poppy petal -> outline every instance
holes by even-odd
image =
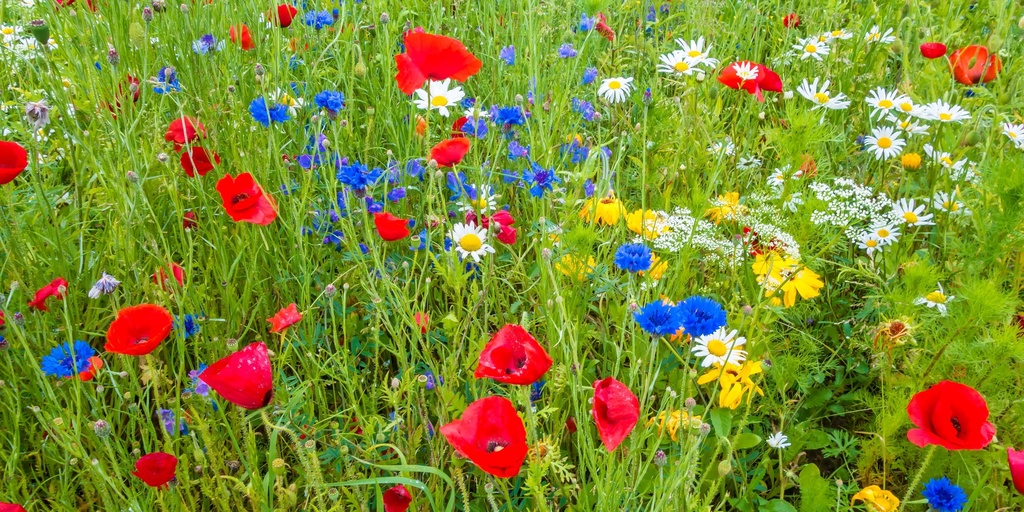
[[[256,342],[215,362],[199,375],[199,379],[216,391],[225,399],[243,408],[253,410],[267,406],[272,401],[273,393],[272,370],[266,345],[262,342]]]

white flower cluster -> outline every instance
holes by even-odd
[[[868,187],[856,184],[851,178],[837,178],[831,184],[827,182],[813,182],[808,186],[817,199],[825,204],[826,209],[812,211],[811,220],[814,225],[824,225],[847,229],[846,233],[851,241],[857,240],[868,226],[891,223],[897,221],[891,216],[893,202],[885,196],[876,194]]]

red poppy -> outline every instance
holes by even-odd
[[[176,263],[172,262],[169,267],[173,276],[179,287],[183,287],[185,278],[184,269]],[[168,277],[163,267],[151,276],[152,281],[160,286],[164,291],[168,291],[166,284]]]
[[[413,317],[415,325],[420,328],[421,334],[426,334],[428,331],[430,319],[429,315],[424,312],[416,312]],[[2,326],[2,312],[0,312],[0,326]]]
[[[1008,462],[1014,486],[1018,493],[1024,494],[1024,451],[1017,451],[1009,447],[1008,446],[1007,451]]]
[[[471,146],[471,141],[467,138],[454,138],[441,141],[430,150],[430,159],[435,160],[440,167],[450,167],[461,162],[463,158],[468,152]]]
[[[413,32],[406,32],[404,39],[405,53],[394,56],[398,71],[395,78],[401,91],[406,94],[411,94],[428,79],[439,81],[450,78],[462,82],[478,72],[483,64],[460,41],[445,36]]]
[[[179,460],[173,455],[163,452],[154,452],[141,457],[135,464],[135,470],[132,474],[138,477],[149,486],[154,487],[163,487],[175,477],[175,471]]]
[[[631,432],[637,423],[639,416],[639,403],[638,399],[627,386],[614,378],[609,377],[594,383],[595,392],[592,411],[602,443],[609,452],[614,451]]]
[[[488,474],[502,478],[510,478],[517,475],[527,455],[526,433],[524,425],[513,405],[509,400],[503,397],[492,396],[475,401],[466,408],[461,419],[455,420],[441,427],[440,432],[461,456],[466,457]]]
[[[236,222],[248,222],[260,225],[268,225],[277,217],[276,203],[272,197],[265,193],[250,173],[246,172],[234,177],[227,173],[218,183],[216,188],[221,195],[224,207],[229,216]]]
[[[56,0],[58,7],[67,7],[73,5],[75,2],[75,0]],[[96,8],[92,0],[87,0],[86,3],[89,9],[96,12]]]
[[[388,241],[395,241],[403,239],[409,236],[410,232],[408,228],[408,219],[402,219],[390,213],[379,212],[374,214],[374,223],[378,233],[383,240]]]
[[[411,503],[411,496],[407,489],[404,485],[399,484],[390,488],[383,493],[383,500],[385,512],[405,512],[409,507]]]
[[[550,368],[553,362],[551,358],[533,336],[528,333],[521,325],[510,324],[503,327],[494,335],[481,352],[474,376],[478,378],[490,378],[507,384],[530,385],[540,379]]]
[[[225,399],[243,408],[253,410],[267,406],[272,401],[273,393],[272,370],[266,345],[262,342],[256,342],[215,362],[199,375],[199,379],[215,390]]]
[[[778,74],[763,65],[749,61],[739,61],[731,64],[722,71],[718,78],[719,82],[733,89],[743,89],[757,97],[758,101],[763,102],[764,100],[762,91],[782,92],[783,85]]]
[[[462,130],[464,126],[468,121],[468,117],[462,116],[454,121],[452,127],[451,138],[457,138],[466,137]]]
[[[37,291],[34,296],[33,300],[29,301],[28,306],[41,311],[49,311],[45,301],[52,296],[62,301],[68,287],[68,282],[60,276]]]
[[[500,210],[491,216],[490,220],[494,221],[499,227],[496,239],[505,244],[512,245],[516,243],[517,230],[511,226],[516,222],[507,210]]]
[[[566,421],[565,424],[566,429],[568,432],[573,434],[577,432],[578,428],[574,418],[570,416]]]
[[[272,326],[270,333],[280,333],[290,326],[298,322],[302,317],[300,313],[298,312],[296,303],[291,303],[291,304],[280,310],[273,316],[267,320]]]
[[[187,231],[198,228],[197,216],[194,211],[187,211],[183,216],[182,225],[183,223],[183,229]]]
[[[986,47],[978,45],[970,45],[955,51],[949,58],[950,68],[956,80],[965,85],[973,85],[990,82],[995,79],[1002,68],[1001,59],[995,54],[990,52]]]
[[[152,304],[142,304],[121,309],[109,327],[106,336],[107,341],[104,347],[106,351],[127,355],[146,355],[156,349],[170,334],[173,323],[173,317],[165,308]]]
[[[26,512],[26,509],[20,505],[11,503],[0,503],[0,512]]]
[[[949,450],[971,450],[982,449],[991,442],[995,434],[995,426],[988,421],[989,413],[986,402],[979,392],[968,386],[950,381],[941,381],[928,389],[915,394],[906,408],[912,424],[919,427],[908,431],[908,439],[914,444],[920,447],[933,444],[942,446]]]
[[[86,382],[91,381],[98,373],[102,368],[104,364],[102,360],[98,356],[94,356],[87,359],[88,367],[78,373],[78,377],[81,381]],[[2,512],[1,508],[0,512]]]
[[[947,52],[947,46],[940,42],[927,42],[920,45],[920,51],[923,57],[930,59],[935,59],[944,56]]]
[[[0,185],[6,184],[12,181],[22,172],[28,167],[28,156],[27,151],[20,144],[10,141],[0,141]]]
[[[783,24],[785,28],[795,28],[799,26],[802,21],[796,13],[790,13],[783,18]]]
[[[607,19],[603,13],[597,13],[596,17],[597,21],[594,27],[598,33],[607,39],[608,41],[613,42],[615,37],[615,33],[613,29],[607,24]]]
[[[218,154],[214,152],[209,152],[204,148],[198,146],[194,146],[188,151],[182,153],[180,159],[180,163],[187,176],[194,177],[198,173],[199,176],[204,176],[216,166],[220,164],[220,158]]]
[[[232,43],[240,44],[242,50],[245,51],[251,50],[255,48],[255,46],[249,30],[245,24],[240,24],[238,25],[232,25],[229,30],[229,37]],[[237,31],[235,27],[239,27]]]
[[[2,328],[4,326],[5,322],[5,316],[3,311],[0,311],[0,328]]]
[[[169,125],[165,133],[165,140],[169,142],[174,142],[175,146],[175,150],[180,150],[184,144],[190,143],[199,137],[206,137],[206,130],[203,124],[188,116],[183,116],[172,121]]]
[[[272,15],[268,16],[275,20],[281,28],[286,28],[290,26],[298,10],[294,6],[287,4],[281,4],[276,7],[276,18]]]

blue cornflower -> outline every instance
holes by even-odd
[[[343,93],[339,91],[334,91],[326,90],[314,96],[314,101],[316,105],[327,110],[333,116],[339,113],[345,106],[345,99]]]
[[[468,185],[466,183],[467,179],[465,173],[461,172],[456,173],[452,172],[448,172],[446,176],[446,186],[452,193],[450,200],[455,200],[459,199],[467,188]]]
[[[529,156],[529,145],[523,147],[518,141],[514,140],[508,143],[509,159],[514,161],[520,158],[525,158]]]
[[[330,245],[332,244],[336,246],[336,250],[340,251],[344,236],[343,232],[339,230],[332,230],[325,235],[322,240],[323,245]]]
[[[95,355],[95,350],[83,341],[75,340],[73,347],[67,342],[53,348],[47,356],[43,357],[41,364],[41,370],[47,375],[64,378],[74,376],[81,372],[89,369],[91,365],[87,359]]]
[[[542,380],[539,380],[534,382],[531,386],[530,395],[530,402],[532,403],[537,401],[541,398],[544,387],[545,387],[546,381]]]
[[[484,138],[488,132],[488,127],[485,119],[470,117],[463,126],[462,129],[463,133],[479,138]]]
[[[523,179],[530,187],[530,194],[535,197],[543,197],[544,191],[552,191],[554,184],[562,182],[555,173],[553,169],[547,169],[535,162],[531,162],[531,168],[523,171]]]
[[[200,364],[197,370],[190,371],[188,375],[192,382],[193,388],[186,388],[184,392],[189,393],[193,393],[204,397],[208,396],[210,389],[206,383],[199,379],[199,375],[207,368],[207,364]]]
[[[657,21],[657,12],[656,8],[652,5],[648,7],[648,12],[646,18],[647,21],[652,23]]]
[[[182,332],[183,339],[186,340],[200,332],[201,328],[197,321],[200,315],[186,314],[181,317],[177,317],[173,327]]]
[[[363,198],[366,204],[367,212],[372,213],[378,213],[383,212],[384,208],[383,203],[377,202],[373,197],[369,195]]]
[[[206,54],[212,51],[219,51],[225,47],[225,41],[218,41],[216,37],[211,34],[206,34],[192,43],[192,48],[195,53],[202,55]]]
[[[173,411],[169,409],[159,409],[158,414],[168,434],[174,435],[175,421],[175,415]],[[188,429],[185,423],[184,419],[181,420],[179,430],[182,435],[188,435]]]
[[[676,305],[682,316],[682,325],[686,333],[693,337],[703,336],[712,333],[727,324],[726,312],[719,303],[711,299],[699,296],[692,296]]]
[[[376,168],[369,170],[366,165],[354,161],[351,165],[339,165],[336,176],[339,181],[355,190],[363,190],[372,185],[380,178],[383,172],[381,168]]]
[[[571,106],[574,111],[580,113],[585,121],[593,121],[597,117],[597,112],[592,103],[574,97],[571,101]]]
[[[460,102],[460,106],[465,109],[472,109],[476,104],[476,98],[471,96],[465,96]]]
[[[249,111],[254,120],[268,128],[272,122],[283,123],[289,119],[288,111],[288,107],[282,104],[274,104],[272,107],[268,105],[264,97],[258,97],[249,104]]]
[[[439,382],[442,386],[444,383],[444,379],[440,376],[436,376],[430,370],[426,370],[424,374],[426,378],[425,388],[428,390],[434,390]]]
[[[576,57],[579,54],[571,43],[564,43],[558,50],[558,56],[563,59],[572,58]]]
[[[588,17],[586,13],[581,13],[581,19],[579,27],[579,31],[585,32],[592,30],[596,25],[597,21],[597,17]]]
[[[391,189],[386,196],[388,201],[394,202],[398,202],[406,197],[406,189],[403,187],[396,187],[398,188]]]
[[[500,50],[499,57],[507,66],[511,66],[515,63],[516,53],[514,46],[511,45],[504,47]]]
[[[493,121],[497,126],[501,126],[506,129],[512,126],[519,126],[525,124],[526,120],[525,115],[520,107],[498,107],[490,109]]]
[[[334,22],[334,18],[331,12],[326,10],[324,11],[311,11],[306,13],[304,20],[305,24],[317,30],[320,30],[327,26],[331,26]]]
[[[967,502],[967,497],[966,493],[962,488],[951,482],[948,477],[943,477],[929,480],[926,484],[922,493],[927,500],[930,507],[937,512],[955,512],[960,511]]]
[[[582,77],[581,84],[584,85],[588,85],[594,82],[598,76],[598,71],[596,67],[590,67],[585,69]]]
[[[175,69],[172,67],[162,67],[158,73],[156,79],[156,84],[153,89],[156,94],[164,94],[176,91],[180,91],[181,87],[177,77]]]
[[[570,143],[561,145],[560,152],[562,155],[569,154],[571,163],[576,164],[584,162],[588,157],[590,152],[590,148],[582,145],[580,142],[574,139]]]
[[[652,254],[649,248],[642,244],[638,243],[630,243],[619,246],[615,253],[614,260],[615,265],[619,268],[631,272],[638,272],[648,270],[652,263]]]
[[[409,176],[422,179],[423,173],[425,169],[422,162],[417,159],[413,159],[406,163],[405,170]]]
[[[584,183],[584,190],[586,198],[592,197],[596,189],[596,185],[593,180],[588,178]]]
[[[679,309],[661,301],[657,301],[644,306],[634,313],[634,318],[641,328],[653,336],[661,336],[670,335],[676,333],[682,325],[682,320]]]

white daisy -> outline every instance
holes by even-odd
[[[892,34],[894,29],[890,28],[886,29],[884,33],[880,31],[879,25],[874,25],[865,35],[865,41],[869,43],[893,43],[896,38]]]
[[[691,350],[698,358],[704,358],[700,365],[706,368],[716,364],[724,366],[726,364],[741,365],[746,359],[746,352],[737,348],[743,346],[746,342],[745,337],[737,337],[738,330],[728,331],[723,327],[708,335],[697,337]]]
[[[899,155],[905,145],[905,141],[898,137],[896,130],[890,127],[877,127],[872,130],[870,135],[865,137],[865,142],[868,151],[873,152],[877,160],[882,160],[894,157]]]
[[[899,104],[904,101],[905,97],[894,90],[889,92],[882,86],[872,90],[869,95],[865,100],[873,109],[872,117],[877,116],[881,119]]]
[[[775,168],[769,176],[767,180],[768,185],[776,189],[782,189],[787,178],[788,171],[792,168],[788,164],[780,168]]]
[[[823,34],[823,36],[827,38],[826,41],[830,42],[834,40],[847,40],[853,38],[853,33],[843,28],[840,29],[831,31]]]
[[[936,101],[922,106],[924,110],[922,116],[926,119],[936,120],[942,122],[956,122],[960,123],[971,119],[971,114],[965,109],[957,105],[951,105],[941,100]]]
[[[278,88],[270,97],[272,102],[286,106],[290,116],[295,117],[300,109],[304,107],[305,103],[304,99],[297,95],[293,96]]]
[[[465,212],[471,211],[485,215],[496,209],[497,205],[497,200],[501,195],[495,194],[489,185],[477,185],[473,188],[475,199],[471,198],[468,193],[463,196],[465,200],[464,204],[460,207],[460,211]]]
[[[956,193],[948,193],[940,191],[935,193],[933,200],[933,207],[941,211],[946,212],[951,215],[971,215],[971,211],[961,202],[956,200]]]
[[[760,167],[762,163],[761,159],[760,159],[755,156],[745,156],[740,158],[736,165],[739,170],[748,170]]]
[[[818,61],[821,61],[823,56],[830,54],[830,47],[825,43],[820,41],[814,37],[810,37],[792,46],[795,49],[801,52],[800,57],[801,60],[805,60],[809,58],[813,58]]]
[[[910,199],[900,198],[894,205],[892,214],[904,222],[909,226],[915,226],[934,225],[933,218],[933,214],[924,214],[926,206],[923,204],[918,205],[914,199]]]
[[[1003,134],[1007,136],[1018,148],[1024,148],[1024,124],[1003,123],[1002,128]]]
[[[802,96],[815,104],[812,110],[823,108],[836,110],[849,108],[850,102],[843,93],[836,94],[835,96],[831,96],[828,89],[830,85],[830,81],[826,79],[820,88],[818,86],[819,78],[815,78],[814,81],[809,83],[805,77],[796,91]]]
[[[890,245],[896,242],[901,234],[899,228],[890,224],[880,224],[871,228],[869,235],[874,237],[879,243],[879,245]]]
[[[688,58],[686,52],[682,50],[677,50],[667,54],[660,55],[659,60],[662,62],[656,67],[659,72],[681,75],[691,75],[695,69],[694,62]]]
[[[0,41],[3,41],[5,43],[10,43],[16,40],[19,36],[23,28],[19,26],[9,25],[0,25]]]
[[[921,117],[923,114],[923,110],[913,102],[913,100],[908,96],[904,95],[898,98],[896,108],[900,113],[914,117]]]
[[[894,115],[890,114],[886,120],[892,123],[900,130],[909,135],[928,135],[928,126],[920,123],[911,118],[901,120]]]
[[[463,116],[467,118],[484,119],[490,119],[490,112],[487,110],[481,110],[478,106],[474,106],[474,107],[466,109]]]
[[[494,248],[486,242],[487,234],[487,230],[477,225],[465,223],[456,223],[449,234],[453,247],[458,253],[461,258],[472,257],[474,261],[479,262],[482,255],[495,252]]]
[[[675,41],[682,49],[692,66],[698,66],[703,65],[713,69],[719,63],[718,59],[710,58],[709,53],[713,45],[709,45],[706,50],[704,47],[705,41],[702,36],[696,40],[692,40],[688,42],[682,39],[676,39]]]
[[[786,199],[783,203],[783,207],[793,213],[796,213],[800,205],[804,204],[802,197],[802,192],[792,192]]]
[[[925,153],[932,159],[939,163],[944,168],[958,171],[964,167],[968,162],[966,158],[955,161],[952,158],[950,153],[937,150],[930,144],[925,144],[923,147]]]
[[[421,88],[414,91],[415,96],[414,103],[418,108],[426,110],[437,109],[444,118],[449,116],[449,107],[453,107],[466,96],[460,87],[449,88],[450,79],[446,79],[442,81],[436,81],[430,80],[426,90]]]
[[[766,443],[772,448],[781,450],[790,447],[791,443],[789,442],[788,437],[780,432],[777,432],[770,436],[766,439]]]
[[[614,77],[603,80],[597,93],[610,103],[620,103],[625,101],[628,96],[632,91],[632,87],[633,77]]]
[[[865,251],[869,256],[873,255],[875,251],[881,252],[884,246],[873,233],[869,232],[862,235],[856,242],[857,247]]]
[[[941,284],[942,283],[938,283],[938,290],[928,293],[925,297],[916,299],[914,303],[918,305],[925,305],[930,308],[934,308],[938,310],[942,316],[945,316],[947,311],[947,304],[955,298],[955,296],[946,296]]]

